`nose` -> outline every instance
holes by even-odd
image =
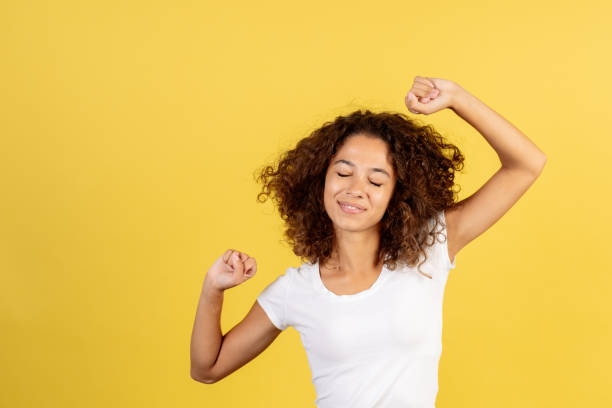
[[[347,194],[350,195],[357,197],[363,197],[364,195],[364,182],[355,176],[353,179],[352,177],[351,183],[348,188]]]

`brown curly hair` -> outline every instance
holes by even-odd
[[[312,263],[318,261],[322,264],[331,257],[334,243],[334,227],[323,205],[325,176],[331,159],[349,136],[360,133],[379,138],[387,143],[396,175],[396,185],[386,211],[380,222],[380,242],[377,261],[384,259],[388,268],[394,271],[399,260],[413,267],[418,262],[421,252],[427,260],[425,247],[433,245],[435,241],[427,242],[429,237],[436,239],[438,221],[434,226],[434,230],[429,230],[428,221],[439,212],[454,205],[456,193],[453,189],[454,172],[463,169],[464,156],[456,146],[448,143],[431,125],[423,125],[402,113],[386,112],[375,113],[360,109],[344,116],[338,116],[332,121],[327,122],[297,143],[296,147],[282,154],[276,166],[267,165],[257,171],[255,177],[256,181],[263,184],[262,190],[257,196],[257,201],[262,203],[271,197],[286,225],[285,235],[295,254]]]

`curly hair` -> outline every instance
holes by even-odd
[[[325,177],[331,159],[349,136],[360,133],[379,138],[387,143],[396,175],[396,186],[385,213],[380,222],[380,241],[377,261],[384,259],[389,270],[395,270],[399,261],[414,267],[422,253],[425,258],[419,267],[419,272],[431,278],[420,270],[427,257],[425,248],[434,244],[428,237],[436,238],[438,222],[434,223],[434,229],[430,231],[429,220],[433,218],[437,221],[436,214],[454,205],[457,191],[453,191],[455,171],[463,170],[464,156],[456,146],[447,142],[431,125],[423,125],[402,113],[386,112],[376,113],[360,109],[344,116],[337,116],[335,120],[326,122],[308,136],[298,141],[296,147],[282,154],[276,166],[266,165],[256,172],[256,181],[263,184],[261,192],[257,196],[257,201],[263,203],[270,197],[276,205],[286,227],[285,235],[295,254],[312,263],[323,263],[332,256],[334,244],[334,231],[333,224],[324,207],[323,200]]]

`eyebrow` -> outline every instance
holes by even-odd
[[[355,164],[347,160],[341,159],[336,161],[335,160],[334,165],[335,165],[339,163],[344,163],[353,167],[355,167]],[[385,174],[390,178],[391,178],[390,174],[386,171],[384,169],[378,168],[371,168],[370,170],[377,172],[380,172]]]

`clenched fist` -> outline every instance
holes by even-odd
[[[244,253],[235,250],[229,249],[220,257],[216,260],[210,268],[205,278],[212,287],[218,290],[223,291],[238,285],[253,277],[256,273],[257,267],[255,259]]]
[[[440,78],[416,76],[412,86],[405,98],[405,103],[409,111],[416,114],[423,114],[427,115],[453,106],[456,102],[455,100],[462,91],[462,88],[455,82]]]

